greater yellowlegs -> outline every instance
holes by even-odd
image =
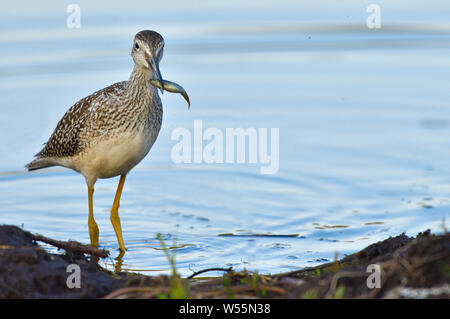
[[[125,248],[118,211],[123,187],[127,173],[144,158],[154,144],[161,127],[163,111],[161,101],[156,88],[181,93],[189,103],[188,97],[183,88],[175,83],[163,80],[159,68],[159,64],[163,56],[164,40],[158,32],[145,30],[137,33],[134,39],[131,55],[135,63],[133,71],[128,81],[119,82],[98,91],[78,101],[65,113],[43,149],[35,155],[36,159],[27,165],[28,171],[53,166],[63,166],[72,169],[84,175],[88,189],[89,215],[88,222],[91,245],[98,247],[99,230],[93,215],[93,201],[94,185],[98,178],[108,178],[121,175],[112,207],[110,218],[118,240],[120,250],[124,252]]]

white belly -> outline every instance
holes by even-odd
[[[156,139],[158,132],[153,133],[146,131],[133,134],[125,133],[106,139],[104,138],[84,152],[75,161],[74,169],[82,173],[87,179],[108,178],[128,173],[131,169],[141,161],[148,153]]]

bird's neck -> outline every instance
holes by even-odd
[[[154,94],[157,94],[156,90],[151,86],[149,81],[150,79],[150,70],[135,66],[131,75],[128,82],[127,89],[127,96],[133,100],[140,100],[147,99],[152,100]]]

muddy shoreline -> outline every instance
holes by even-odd
[[[114,273],[102,268],[96,263],[96,259],[81,252],[66,250],[64,254],[51,254],[37,244],[32,234],[15,226],[3,225],[0,228],[0,298],[203,298],[302,298],[306,299],[327,298],[450,298],[450,236],[447,231],[437,235],[424,231],[413,238],[402,234],[371,245],[356,253],[330,263],[291,272],[273,275],[266,275],[253,272],[235,272],[231,269],[224,269],[224,276],[210,278],[207,270],[188,279],[179,277],[174,267],[171,276],[149,276],[126,272]],[[80,288],[69,288],[67,282],[71,273],[67,267],[71,264],[79,265],[80,272]]]

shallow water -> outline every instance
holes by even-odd
[[[411,236],[428,228],[441,233],[443,217],[449,219],[450,193],[450,107],[449,103],[450,45],[449,4],[437,0],[434,6],[399,1],[396,5],[381,2],[383,22],[382,30],[370,30],[365,27],[365,6],[348,4],[329,12],[313,5],[263,3],[258,9],[244,4],[236,14],[235,1],[215,7],[207,3],[190,9],[180,2],[177,11],[143,1],[126,7],[79,2],[82,12],[82,28],[67,30],[65,5],[54,3],[7,8],[1,13],[0,58],[0,223],[20,225],[28,230],[61,240],[74,239],[89,243],[87,223],[87,192],[83,177],[62,167],[27,173],[23,168],[50,135],[60,117],[77,100],[105,86],[128,78],[132,67],[129,51],[133,34],[144,28],[154,28],[164,34],[166,46],[161,69],[164,78],[181,84],[192,98],[190,112],[181,96],[167,93],[162,96],[165,112],[162,130],[150,153],[128,176],[122,197],[120,214],[127,251],[121,269],[150,273],[168,273],[169,267],[155,234],[161,233],[167,245],[176,246],[177,266],[183,276],[204,268],[233,266],[268,273],[288,271],[332,260],[336,252],[342,257],[381,239],[404,232]],[[226,128],[279,128],[279,171],[271,175],[260,175],[260,164],[175,164],[171,159],[171,149],[177,142],[171,139],[172,130],[182,127],[194,132],[194,120],[203,120],[203,129],[214,127],[225,133]],[[95,216],[100,229],[100,245],[114,253],[104,264],[114,269],[118,245],[108,217],[118,178],[97,181],[94,199]]]

